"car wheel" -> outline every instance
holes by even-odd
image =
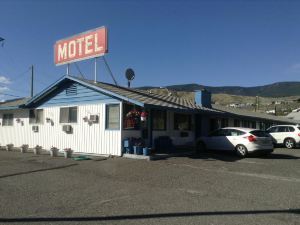
[[[285,147],[289,149],[291,149],[295,147],[295,141],[291,138],[287,138],[284,142]]]
[[[206,150],[206,146],[204,142],[200,141],[198,143],[197,141],[196,150],[197,153],[205,152]]]
[[[237,145],[235,149],[236,149],[236,151],[237,155],[241,157],[245,157],[246,156],[248,152],[246,147],[243,145]]]

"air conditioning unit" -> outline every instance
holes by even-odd
[[[94,123],[98,123],[99,119],[98,115],[90,115],[89,121]]]
[[[39,126],[32,126],[32,131],[34,132],[38,132],[39,130]]]
[[[70,125],[63,125],[62,130],[67,133],[71,133],[72,131],[72,126]]]

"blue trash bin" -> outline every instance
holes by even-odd
[[[142,155],[143,153],[143,148],[139,146],[133,146],[133,148],[134,154],[138,155]]]
[[[149,156],[150,152],[150,148],[146,147],[144,148],[143,149],[143,155],[145,156]]]

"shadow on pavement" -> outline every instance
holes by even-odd
[[[61,166],[54,167],[41,169],[33,170],[29,171],[25,171],[17,173],[10,174],[4,175],[0,175],[0,179],[3,178],[15,176],[29,174],[37,172],[39,172],[53,170],[66,168],[71,167],[79,164],[75,163],[73,164],[72,164]]]
[[[260,156],[260,158],[267,159],[292,159],[297,160],[295,159],[300,159],[300,157],[295,156],[291,155],[285,154],[271,153],[273,154],[265,155]]]
[[[0,223],[18,223],[27,222],[31,223],[38,222],[75,222],[82,221],[80,222],[97,221],[106,221],[129,220],[147,219],[166,218],[171,218],[188,217],[211,216],[237,215],[253,215],[276,214],[300,214],[300,209],[289,209],[285,210],[256,210],[234,211],[219,211],[197,212],[189,212],[167,213],[150,214],[132,215],[126,215],[106,216],[84,217],[34,217],[12,218],[0,218]]]
[[[238,157],[234,151],[209,150],[206,151],[201,153],[196,153],[193,151],[179,153],[173,154],[166,154],[165,157],[156,159],[154,160],[165,160],[169,158],[178,157],[185,157],[193,159],[199,159],[207,161],[214,161],[219,160],[217,161],[232,162],[233,162],[241,160],[244,158]],[[300,159],[300,157],[294,156],[290,154],[285,154],[273,152],[272,153],[262,152],[253,152],[255,153],[250,153],[245,157],[247,158],[251,158],[272,159],[284,159],[295,160]]]

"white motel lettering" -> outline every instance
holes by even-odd
[[[87,55],[100,52],[103,51],[103,46],[99,46],[98,39],[98,35],[96,32],[95,34],[82,37],[79,38],[68,42],[58,44],[58,61],[68,59],[72,59],[79,56],[79,57],[83,55]]]

